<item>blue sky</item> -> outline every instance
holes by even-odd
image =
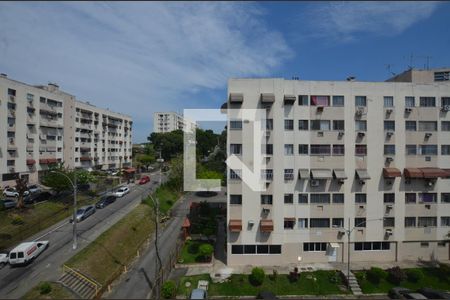
[[[409,66],[411,53],[413,67],[422,68],[426,65],[425,56],[430,56],[430,67],[450,66],[450,3],[428,2],[231,2],[168,3],[156,2],[104,2],[16,3],[0,2],[0,71],[15,79],[33,84],[57,82],[62,89],[96,105],[131,115],[134,120],[134,142],[144,142],[152,129],[152,112],[157,111],[181,111],[185,108],[217,108],[225,101],[227,79],[231,77],[299,77],[306,80],[343,80],[351,74],[361,80],[382,81],[390,76],[386,65],[391,64],[391,72],[401,72]]]

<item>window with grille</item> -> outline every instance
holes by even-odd
[[[337,107],[341,107],[344,106],[344,96],[334,96],[332,97],[333,105],[333,106]]]
[[[292,169],[284,169],[284,179],[287,180],[293,180],[294,178],[294,170]]]
[[[310,195],[310,203],[319,204],[329,204],[330,202],[330,194],[323,193],[319,194],[313,193],[311,194]]]
[[[345,153],[345,146],[342,144],[336,144],[334,145],[333,146],[333,155],[340,156],[340,155],[344,155]]]
[[[407,96],[405,98],[405,107],[409,108],[414,107],[415,107],[415,97]]]
[[[355,218],[354,221],[355,227],[366,227],[366,218]]]
[[[420,97],[420,106],[423,107],[435,107],[436,105],[436,101],[435,97]]]
[[[394,98],[391,96],[384,96],[384,107],[393,107],[394,105]]]
[[[284,203],[287,204],[293,204],[293,194],[284,194]]]
[[[294,120],[290,119],[286,119],[288,120],[284,120],[284,128],[285,130],[289,130],[289,131],[294,129]]]
[[[367,129],[367,122],[364,120],[356,120],[355,123],[355,130],[358,131],[366,131]]]
[[[299,144],[298,146],[298,150],[299,154],[303,155],[307,155],[308,153],[308,144]]]
[[[308,194],[298,194],[298,203],[301,204],[307,204],[308,202]]]
[[[359,144],[355,145],[355,155],[360,156],[366,156],[367,154],[367,145],[363,144]]]
[[[416,227],[416,217],[405,217],[405,227]]]
[[[435,121],[419,121],[418,123],[418,127],[419,131],[436,131],[437,129],[437,122]]]
[[[235,205],[242,205],[242,195],[232,194],[230,194],[230,204]]]
[[[359,106],[363,107],[367,106],[367,101],[366,96],[355,96],[355,106]]]
[[[261,204],[266,205],[272,205],[273,203],[273,196],[271,195],[261,195]]]
[[[394,203],[395,201],[395,193],[384,193],[383,198],[383,202],[386,203]]]
[[[298,98],[299,98],[298,101],[299,105],[304,106],[308,106],[308,96],[306,95],[299,95]]]
[[[310,148],[310,154],[313,155],[330,155],[331,153],[331,146],[329,145],[311,145]]]
[[[299,120],[299,130],[309,130],[308,121],[309,120]]]
[[[435,217],[418,217],[418,227],[436,227],[437,223],[437,218]]]
[[[329,228],[330,226],[330,219],[328,218],[310,218],[310,225],[309,223],[310,228]]]
[[[415,131],[417,130],[416,121],[405,121],[405,130],[408,131]]]

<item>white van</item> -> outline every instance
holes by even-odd
[[[11,265],[26,264],[34,259],[44,251],[49,245],[49,241],[38,241],[34,242],[28,242],[22,243],[10,251],[9,256],[9,264]]]

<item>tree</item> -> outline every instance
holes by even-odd
[[[65,168],[61,165],[51,169],[43,176],[41,180],[42,184],[51,188],[58,193],[64,191],[73,189],[72,183],[65,177],[68,176],[73,183],[76,175],[77,179],[77,185],[81,185],[96,181],[96,178],[86,170],[69,170]],[[55,170],[57,172],[51,172]]]
[[[153,145],[153,147],[159,155],[160,150],[163,158],[167,161],[179,154],[183,153],[183,143],[184,139],[182,130],[175,130],[175,131],[164,133],[157,133],[153,132],[148,139]]]
[[[16,181],[16,190],[18,194],[17,203],[17,208],[21,208],[20,209],[24,208],[24,194],[27,190],[27,180],[24,178],[17,178]]]
[[[178,191],[182,191],[183,189],[184,168],[183,167],[184,162],[183,161],[183,155],[179,154],[174,158],[170,161],[169,182],[169,183],[174,189]]]
[[[136,156],[136,161],[140,164],[144,166],[147,170],[149,166],[156,161],[155,156],[150,155],[146,154],[141,154]]]
[[[176,289],[176,285],[174,281],[170,280],[169,280],[165,282],[164,283],[162,287],[162,296],[166,299],[170,299],[174,297],[175,295]]]
[[[212,254],[214,250],[213,246],[211,244],[205,243],[203,244],[201,244],[199,248],[199,253],[202,258],[206,261],[209,261]]]
[[[249,280],[252,285],[256,286],[260,286],[263,282],[265,277],[265,273],[263,269],[258,267],[254,267],[252,270],[250,275],[249,276]]]

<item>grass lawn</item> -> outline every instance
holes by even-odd
[[[150,236],[154,229],[154,222],[152,216],[152,210],[150,206],[145,204],[141,204],[93,241],[89,245],[65,263],[70,267],[76,269],[91,277],[101,284],[104,285],[123,269],[123,268],[135,256],[137,251],[140,247]]]
[[[57,283],[51,282],[47,282],[50,284],[51,288],[51,292],[47,294],[41,295],[40,290],[40,285],[45,282],[40,282],[38,285],[26,293],[22,298],[23,299],[76,299],[72,293],[71,293],[67,290],[61,285]]]
[[[203,244],[208,244],[206,243],[201,241],[197,241],[187,240],[183,246],[179,259],[181,259],[183,264],[196,263],[203,262],[201,257],[198,252],[199,246]]]
[[[330,279],[335,273],[335,271],[317,271],[313,272],[302,272],[298,281],[293,283],[290,282],[287,275],[279,274],[275,280],[271,279],[267,274],[262,285],[258,287],[251,285],[248,279],[248,275],[237,274],[233,274],[228,282],[222,283],[212,283],[208,274],[182,277],[179,282],[177,294],[181,296],[185,296],[189,297],[191,290],[197,287],[198,280],[206,280],[210,281],[208,291],[208,295],[213,296],[256,296],[261,291],[270,291],[277,295],[318,295],[341,294],[346,294],[347,292],[340,289],[338,285],[344,285],[339,275],[338,283],[333,283]],[[189,288],[184,287],[187,280],[192,284]],[[308,278],[310,274],[313,278]]]
[[[437,268],[414,268],[421,271],[424,275],[422,279],[415,283],[406,280],[401,282],[400,286],[403,287],[414,290],[424,287],[427,287],[442,290],[450,291],[450,274],[444,274]],[[358,278],[358,281],[363,292],[368,294],[373,293],[386,293],[392,288],[397,286],[382,278],[378,285],[372,283],[366,279],[365,280],[364,271],[356,272],[355,276]]]
[[[164,184],[158,188],[155,192],[153,196],[159,199],[159,210],[164,214],[166,214],[173,205],[179,198],[182,194],[178,192],[173,190],[165,184]]]

